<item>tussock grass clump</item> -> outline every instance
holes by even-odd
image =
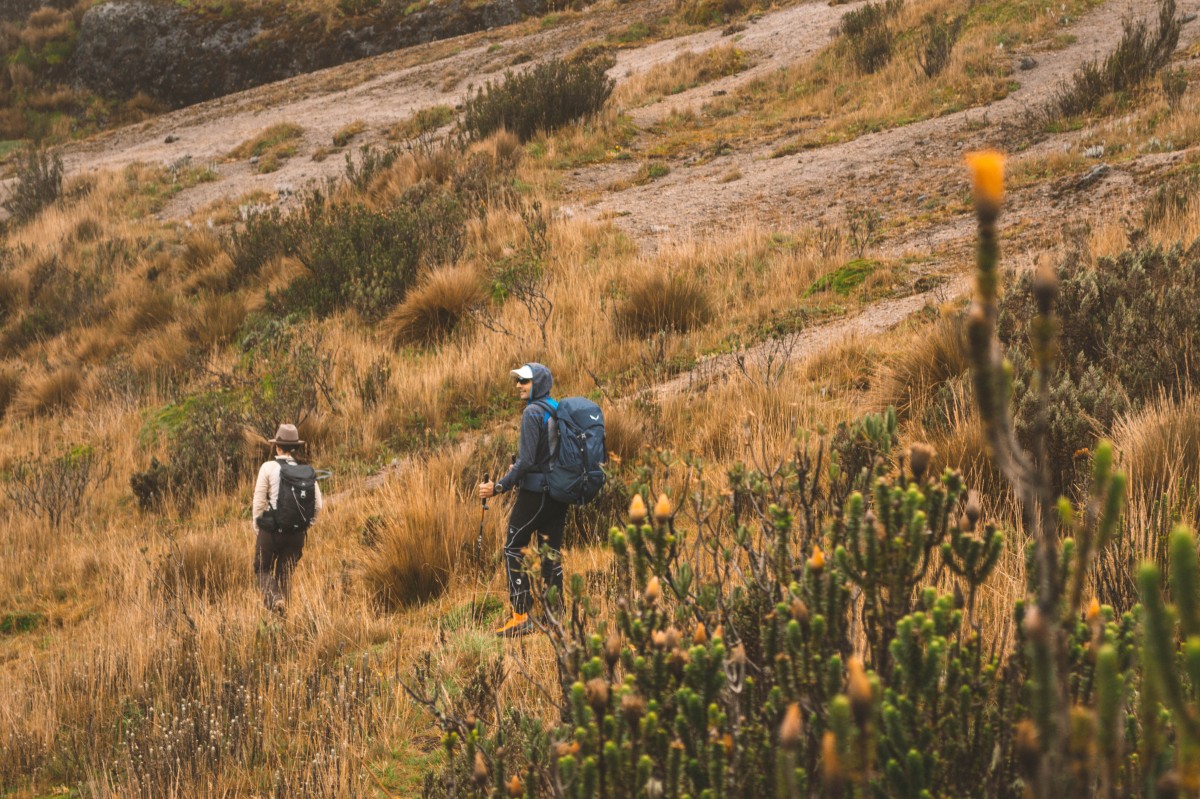
[[[624,295],[617,304],[612,317],[615,329],[620,335],[644,337],[661,331],[684,332],[706,324],[712,319],[713,311],[710,297],[702,282],[692,275],[661,268],[638,277],[625,287]]]
[[[631,411],[622,406],[615,406],[606,410],[605,417],[605,442],[610,454],[615,456],[621,462],[632,464],[636,461],[648,443],[647,435],[641,416],[635,411]]]
[[[614,62],[610,55],[569,60],[553,59],[537,64],[522,73],[506,72],[503,83],[494,84],[490,81],[464,104],[461,128],[471,138],[483,138],[498,130],[506,129],[524,141],[533,138],[536,134],[551,131],[599,112],[613,90],[614,81],[605,74]]]
[[[1167,493],[1179,495],[1200,484],[1200,395],[1189,394],[1177,400],[1165,395],[1149,403],[1140,410],[1119,420],[1113,428],[1113,442],[1129,478],[1129,492],[1132,500],[1150,505]]]
[[[83,387],[83,378],[78,368],[73,366],[66,366],[39,377],[28,379],[14,405],[14,410],[21,415],[29,417],[46,415],[67,408],[73,404],[80,394]]]
[[[405,298],[381,323],[380,330],[399,347],[408,344],[430,344],[446,339],[470,314],[471,309],[484,298],[478,274],[470,266],[458,266],[435,270],[427,275],[420,285],[411,291]]]
[[[139,297],[134,298],[132,307],[121,317],[121,329],[125,334],[135,336],[164,326],[175,318],[175,298],[173,294],[161,289],[149,288]],[[130,302],[129,298],[125,297],[123,302]]]
[[[392,483],[379,490],[371,537],[372,544],[363,553],[360,566],[362,584],[371,600],[382,609],[394,610],[431,599],[444,591],[459,569],[472,559],[480,519],[479,502],[468,497],[470,480],[464,478],[465,452],[459,451],[416,462]],[[485,530],[485,552],[492,553],[497,545],[495,531],[496,523],[493,517]]]
[[[249,584],[249,572],[245,554],[230,547],[228,541],[193,535],[179,542],[158,563],[158,578],[160,587],[174,594],[188,593],[209,601],[218,599],[236,587]]]
[[[360,119],[351,122],[345,125],[335,132],[332,138],[332,144],[336,147],[341,148],[346,146],[359,135],[365,131],[366,125],[364,121]]]
[[[229,152],[228,157],[232,159],[257,159],[254,170],[260,174],[276,171],[287,159],[296,154],[299,143],[303,136],[303,128],[295,123],[283,122],[269,127],[239,145]]]
[[[193,341],[204,351],[216,346],[232,341],[247,316],[247,309],[242,299],[237,294],[225,294],[211,297],[191,308],[184,324],[184,331],[188,338]]]
[[[411,116],[389,127],[384,134],[389,140],[398,141],[423,141],[437,130],[451,123],[454,117],[454,111],[449,105],[440,104],[420,109]]]
[[[899,351],[889,358],[880,371],[873,388],[873,404],[880,409],[893,406],[900,421],[913,420],[928,428],[933,420],[927,417],[928,412],[938,413],[934,405],[936,395],[949,382],[967,373],[969,366],[965,353],[961,316],[947,315],[939,318],[932,324],[913,334]]]
[[[1115,50],[1101,62],[1091,61],[1084,65],[1071,80],[1059,88],[1055,96],[1042,112],[1047,121],[1086,114],[1091,111],[1106,97],[1115,93],[1132,91],[1147,82],[1167,64],[1178,43],[1182,23],[1176,15],[1176,0],[1160,0],[1158,25],[1153,34],[1144,20],[1125,21],[1123,35]]]

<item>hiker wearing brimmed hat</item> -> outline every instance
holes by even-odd
[[[286,608],[291,574],[301,557],[308,529],[320,513],[323,503],[315,472],[311,466],[297,463],[293,454],[304,444],[294,424],[280,424],[275,436],[267,442],[275,446],[275,457],[261,465],[257,478],[252,508],[252,516],[256,539],[254,571],[267,608],[281,614]]]
[[[533,630],[528,616],[533,601],[529,576],[525,568],[525,551],[537,533],[540,541],[547,549],[541,560],[541,571],[546,588],[556,587],[561,598],[563,579],[560,553],[567,509],[567,505],[552,498],[548,492],[547,478],[555,451],[555,426],[549,422],[557,402],[550,396],[552,377],[547,367],[537,363],[528,363],[510,372],[515,377],[518,395],[527,403],[522,415],[518,456],[510,470],[498,481],[481,483],[477,489],[482,499],[515,490],[519,491],[511,512],[504,548],[504,554],[513,614],[496,632],[503,637],[522,635]]]

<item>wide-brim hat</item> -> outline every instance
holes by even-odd
[[[280,424],[277,430],[274,438],[270,439],[268,443],[275,444],[293,444],[297,445],[306,443],[299,437],[297,426],[290,424]]]
[[[521,367],[510,371],[512,375],[522,380],[533,380],[533,372],[531,367],[528,363]]]

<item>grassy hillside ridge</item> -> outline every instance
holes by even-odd
[[[934,443],[929,475],[961,465],[968,486],[985,489],[983,513],[1011,532],[970,614],[989,640],[1011,634],[1011,603],[1027,594],[1019,517],[988,459],[960,348],[961,280],[974,238],[958,154],[887,166],[888,192],[876,181],[843,178],[867,167],[847,159],[812,189],[828,214],[714,226],[703,237],[633,236],[620,217],[596,220],[585,203],[606,197],[612,168],[644,170],[648,188],[693,180],[691,158],[728,175],[722,152],[685,136],[688,126],[634,122],[774,59],[765,49],[738,58],[736,40],[616,77],[615,95],[597,115],[521,140],[502,132],[467,145],[433,136],[455,122],[431,103],[430,124],[388,153],[382,127],[368,121],[346,147],[375,146],[318,162],[340,173],[336,185],[294,190],[282,211],[248,176],[256,147],[296,146],[280,174],[314,155],[312,117],[294,115],[288,135],[223,139],[221,156],[245,144],[231,164],[192,161],[67,173],[60,196],[26,222],[7,225],[0,254],[0,586],[0,787],[21,798],[64,787],[82,796],[240,795],[290,792],[335,796],[415,795],[453,772],[430,716],[400,686],[426,665],[452,717],[490,719],[496,695],[524,734],[557,722],[555,650],[540,636],[506,648],[486,635],[505,605],[496,562],[504,505],[484,516],[485,563],[474,560],[480,510],[471,488],[483,473],[498,473],[515,445],[509,366],[534,358],[553,367],[558,393],[595,396],[608,414],[613,487],[600,506],[573,514],[565,568],[582,579],[600,620],[616,624],[619,593],[637,599],[647,582],[630,578],[604,540],[636,491],[667,489],[681,507],[700,464],[713,493],[730,489],[726,471],[742,460],[766,465],[794,452],[798,430],[835,449],[848,476],[883,450],[906,455],[911,441]],[[1155,81],[1112,99],[1016,158],[1002,239],[1008,264],[1042,260],[1064,267],[1064,295],[1115,271],[1194,263],[1195,95],[1191,78],[1176,101]],[[1164,518],[1192,513],[1183,492],[1166,507],[1152,496],[1191,480],[1189,383],[1161,379],[1175,367],[1163,360],[1150,388],[1102,419],[1094,402],[1114,389],[1094,381],[1063,403],[1055,434],[1090,447],[1097,433],[1114,433],[1136,489],[1107,583],[1089,588],[1122,611],[1132,595],[1128,563],[1156,551]],[[281,417],[298,418],[315,464],[332,470],[329,513],[310,538],[287,620],[262,615],[249,580],[249,488],[266,436]],[[750,174],[786,136],[768,118],[774,105],[744,102],[743,124],[726,129],[727,146],[762,158],[738,163]],[[1042,44],[1075,34],[1077,22],[1031,18],[985,22]],[[223,200],[184,222],[157,218],[174,198],[211,190]],[[912,6],[893,18],[899,42],[923,29],[926,12],[970,13],[950,3]],[[917,312],[855,334],[854,318],[911,297]],[[820,130],[851,130],[861,109],[850,102],[813,111]],[[1100,142],[1112,174],[1087,191],[1074,187]],[[1150,292],[1129,292],[1124,308],[1141,315],[1173,313]],[[972,146],[1008,131],[926,128]],[[488,792],[503,791],[493,739],[483,741]],[[853,65],[841,33],[812,64]],[[919,69],[915,53],[893,43],[893,69]],[[349,104],[328,130],[342,131],[364,117]],[[822,343],[801,351],[788,345],[797,331]],[[755,96],[757,81],[712,101]],[[908,468],[888,455],[882,467],[891,479]],[[1025,344],[1020,331],[1004,334],[1015,358]],[[811,542],[797,540],[790,556],[805,564]],[[619,42],[625,28],[588,34]],[[930,82],[959,80],[952,64]],[[925,205],[894,202],[922,190]],[[642,189],[612,186],[622,200]],[[1152,254],[1181,241],[1177,256]],[[283,86],[250,97],[287,96]],[[1137,233],[1112,221],[1130,215]],[[1080,223],[1064,247],[1063,226]]]

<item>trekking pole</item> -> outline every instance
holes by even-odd
[[[476,545],[476,559],[477,563],[482,563],[483,536],[485,515],[488,508],[488,502],[487,498],[481,498],[481,518]],[[482,482],[486,483],[490,482],[489,474],[485,474]]]

